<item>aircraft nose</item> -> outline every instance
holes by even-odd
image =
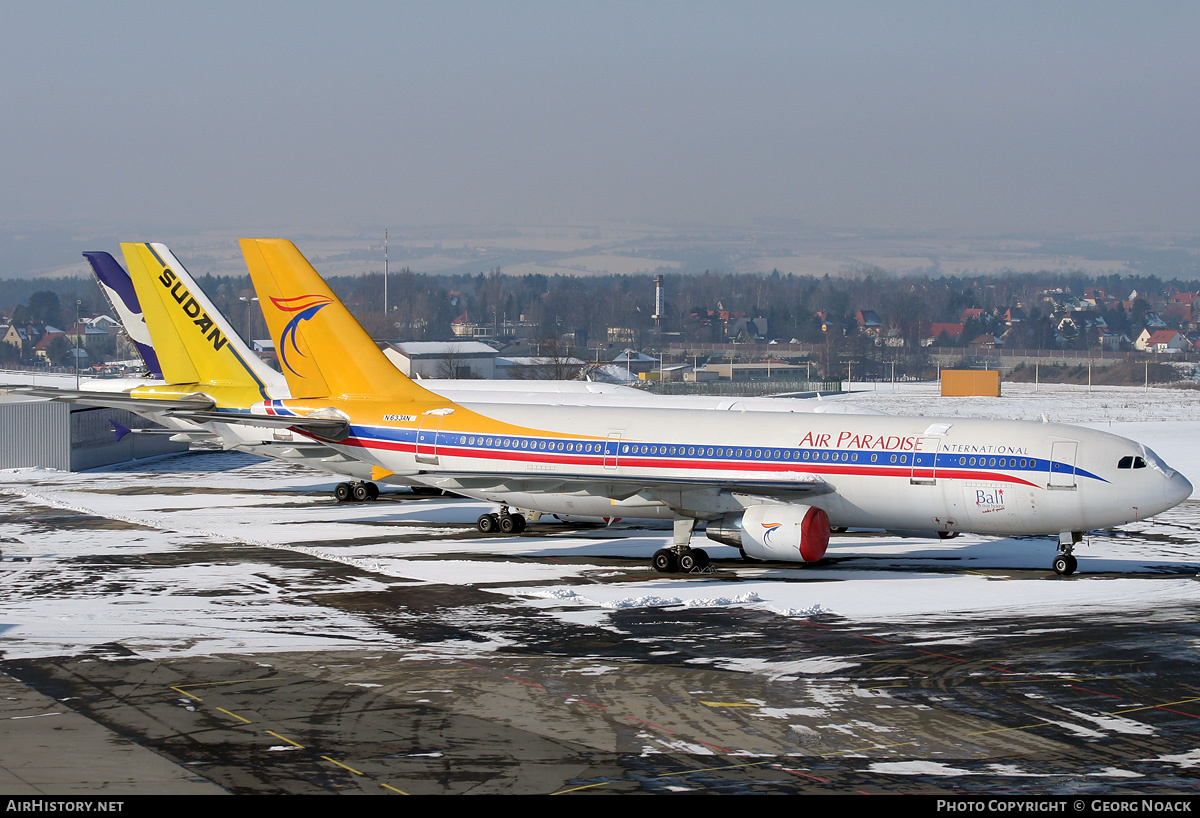
[[[1190,497],[1193,491],[1193,487],[1189,480],[1180,473],[1176,472],[1168,478],[1165,488],[1165,499],[1169,502],[1172,507],[1182,502]]]

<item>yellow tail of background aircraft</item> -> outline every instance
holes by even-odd
[[[282,396],[284,381],[254,356],[240,342],[236,333],[179,262],[164,245],[155,243],[122,243],[121,248],[159,358],[165,384],[161,387],[148,387],[138,395],[204,391],[221,406],[247,408],[255,402]]]

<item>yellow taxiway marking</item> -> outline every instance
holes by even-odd
[[[865,752],[871,750],[888,749],[892,748],[918,744],[917,740],[886,744],[875,744],[857,748],[853,748],[830,752],[821,754],[822,757],[848,753]]]
[[[360,776],[364,775],[364,773],[335,760],[327,756],[322,755],[321,758]]]
[[[704,768],[691,769],[677,772],[659,774],[655,777],[665,778],[696,773],[738,769],[753,766],[757,766],[777,763],[777,759],[768,759],[741,764],[723,765]]]
[[[1119,715],[1146,710],[1167,708],[1179,705],[1200,701],[1200,697],[1192,697],[1181,700],[1153,705],[1148,705],[1122,710],[1113,711],[1105,715]]]
[[[965,734],[967,737],[984,735],[1042,727],[1049,726],[1059,726],[1053,722],[1041,722],[1032,724],[1014,727],[1003,728],[999,728],[991,730],[973,732]]]
[[[205,687],[263,681],[262,679],[243,679],[220,682],[199,683],[177,686],[169,686],[171,690],[198,702],[203,702],[202,698],[183,689],[185,687]],[[263,732],[296,748],[305,749],[304,746],[272,730],[264,730]],[[351,767],[328,756],[322,755],[321,758],[356,775],[364,776],[364,773]],[[238,714],[221,707],[214,707],[219,711],[246,724],[252,723],[250,720]],[[379,782],[381,787],[401,795],[409,795],[409,793],[385,783]]]
[[[262,678],[251,678],[216,682],[194,683],[183,685],[169,686],[170,689],[197,701],[204,701],[199,697],[189,692],[183,688],[194,688],[220,686],[264,681],[269,680]]]
[[[744,702],[714,702],[701,700],[700,703],[706,706],[713,707],[729,708],[734,707],[761,707],[757,704]]]
[[[179,687],[171,686],[169,689],[173,690],[182,695],[194,700],[198,702],[204,701],[199,697],[184,690]]]
[[[246,724],[250,724],[252,722],[250,720],[243,717],[224,708],[216,707],[217,710],[230,716],[241,721]]]
[[[1157,704],[1146,705],[1132,708],[1103,712],[1099,715],[1113,716],[1149,710],[1164,709],[1179,705],[1200,701],[1200,697],[1192,697],[1176,701]],[[1042,722],[1018,727],[1003,728],[966,734],[968,736],[974,736],[1049,726],[1060,726],[1053,722]]]
[[[613,782],[599,782],[599,783],[584,785],[577,787],[550,793],[550,795],[559,795],[597,787],[606,786]]]
[[[304,749],[304,746],[271,730],[265,730],[266,733],[297,748]]]

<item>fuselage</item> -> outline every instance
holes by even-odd
[[[1177,504],[1191,493],[1191,485],[1141,444],[1106,433],[1065,425],[1034,422],[746,412],[702,412],[654,408],[491,404],[391,409],[386,399],[364,398],[340,404],[351,423],[350,437],[327,445],[416,482],[451,487],[462,494],[552,513],[668,518],[682,513],[706,519],[763,502],[787,502],[789,485],[806,504],[824,509],[833,525],[1007,534],[1042,534],[1118,525],[1151,516]],[[254,407],[256,412],[305,414],[331,406],[328,398],[319,403],[280,401]],[[472,487],[471,475],[497,477],[496,484]],[[645,486],[626,495],[622,487],[640,482]]]

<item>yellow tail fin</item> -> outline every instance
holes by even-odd
[[[164,381],[173,384],[188,384],[200,382],[200,376],[179,333],[175,329],[165,303],[159,298],[158,289],[153,283],[163,268],[147,245],[139,243],[121,243],[121,249],[150,333],[153,345],[160,361]]]
[[[256,358],[182,265],[163,244],[122,243],[121,247],[144,314],[154,347],[159,351],[165,381],[172,383],[197,383],[247,392],[244,399],[251,402],[269,397],[269,389],[282,386],[282,379]]]
[[[314,398],[330,396],[386,396],[404,400],[447,403],[444,399],[415,384],[397,370],[291,241],[279,239],[241,239],[240,243],[284,373],[293,398]]]

